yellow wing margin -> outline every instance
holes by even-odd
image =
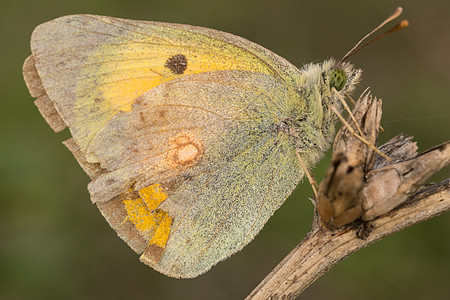
[[[35,68],[50,102],[69,129],[80,150],[84,153],[99,130],[119,111],[130,111],[134,99],[146,91],[166,82],[182,76],[217,70],[247,70],[272,75],[285,80],[295,80],[300,73],[296,67],[270,51],[256,44],[234,35],[206,28],[175,24],[128,20],[92,15],[71,15],[52,20],[37,27],[33,33],[31,43],[32,55]],[[90,164],[97,162],[96,157],[85,157]],[[25,77],[27,83],[32,80]]]

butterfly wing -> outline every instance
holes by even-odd
[[[116,112],[130,110],[134,99],[146,91],[162,83],[178,77],[214,70],[246,70],[269,74],[289,80],[299,73],[297,69],[282,58],[263,48],[240,37],[206,28],[174,24],[126,20],[108,17],[89,15],[73,15],[59,18],[40,25],[34,30],[31,41],[32,59],[28,64],[34,66],[50,101],[42,105],[53,105],[61,118],[70,130],[74,139],[82,151],[86,149],[94,136]],[[95,162],[95,157],[88,157],[89,162]],[[58,124],[55,129],[60,130],[64,125]],[[27,76],[33,78],[37,76]]]
[[[294,189],[302,175],[295,153],[295,147],[287,137],[276,129],[289,106],[288,101],[291,91],[280,81],[269,75],[245,71],[217,71],[183,77],[161,85],[138,97],[130,111],[116,114],[94,139],[90,149],[109,172],[96,178],[89,186],[92,198],[101,207],[115,204],[124,213],[120,218],[110,222],[119,233],[126,222],[134,224],[144,239],[141,260],[161,272],[174,277],[194,277],[206,271],[219,261],[238,251],[255,237],[268,219]],[[138,192],[131,207],[121,193],[131,187]],[[151,216],[145,223],[152,224],[150,231],[139,229],[146,216]],[[155,227],[152,214],[156,212],[164,215]],[[155,124],[148,120],[158,120]]]
[[[300,72],[286,61],[260,46],[230,34],[192,26],[124,20],[106,17],[82,15],[63,17],[39,26],[32,36],[32,54],[24,64],[24,77],[40,111],[55,131],[70,128],[73,138],[65,143],[92,179],[89,188],[91,197],[110,224],[135,251],[142,254],[141,260],[161,272],[170,276],[185,278],[199,275],[244,246],[258,233],[266,221],[294,189],[302,175],[296,159],[294,146],[277,127],[292,109],[296,94],[292,88],[301,78]]]

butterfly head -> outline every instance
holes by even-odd
[[[349,93],[353,91],[357,83],[359,83],[362,71],[361,69],[356,68],[351,64],[346,62],[342,63],[331,59],[322,63],[322,71],[321,75],[322,79],[322,86],[331,92],[333,88],[338,92],[342,94]]]
[[[322,87],[322,96],[318,98],[323,109],[323,121],[322,128],[325,136],[331,139],[334,135],[334,130],[332,125],[337,118],[335,111],[331,109],[331,105],[340,112],[342,106],[341,101],[347,99],[361,79],[362,70],[354,67],[352,64],[345,62],[337,62],[333,60],[330,60],[328,65],[326,61],[323,65],[322,78],[322,84],[318,85]]]
[[[352,92],[357,84],[359,83],[361,76],[362,70],[354,67],[352,64],[345,62],[339,62],[333,59],[330,59],[318,64],[308,64],[301,69],[304,76],[304,85],[306,88],[306,95],[314,95],[309,100],[324,109],[328,108],[330,104],[336,103],[333,93],[337,92],[343,96]]]
[[[334,124],[337,118],[331,106],[340,111],[341,103],[338,97],[337,92],[344,98],[353,91],[361,76],[362,70],[354,67],[352,64],[345,62],[339,62],[333,59],[329,59],[321,63],[316,63],[305,65],[301,70],[303,75],[302,88],[298,90],[300,95],[299,99],[304,99],[308,112],[306,118],[307,122],[311,123],[313,128],[319,129],[322,134],[318,136],[316,130],[313,137],[309,137],[306,139],[313,141],[315,146],[322,149],[326,149],[334,135]],[[298,113],[299,117],[303,118],[304,114]],[[298,148],[304,148],[302,145]]]
[[[332,105],[339,109],[341,107],[341,103],[336,94],[338,93],[345,99],[355,88],[361,78],[362,70],[354,67],[352,64],[345,62],[339,62],[332,59],[326,61],[321,65],[322,69],[321,75],[319,81],[319,85],[321,92],[321,96],[316,99],[321,102],[324,113],[324,121],[329,122],[336,117],[330,109],[331,104]]]

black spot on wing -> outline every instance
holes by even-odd
[[[179,75],[183,74],[187,68],[187,61],[186,57],[182,54],[177,54],[167,59],[165,66],[167,68],[174,74]]]

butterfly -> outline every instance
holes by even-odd
[[[349,63],[332,59],[298,68],[274,53],[241,37],[211,29],[186,25],[130,20],[94,15],[69,15],[38,25],[31,37],[31,54],[24,63],[23,76],[41,114],[55,132],[68,128],[72,137],[64,143],[91,179],[88,188],[91,199],[114,230],[140,256],[140,260],[163,274],[178,278],[195,278],[248,244],[293,191],[305,173],[298,158],[309,168],[320,159],[332,140],[336,118],[330,107],[340,105],[332,89],[343,95],[352,91],[360,79],[361,71]]]

